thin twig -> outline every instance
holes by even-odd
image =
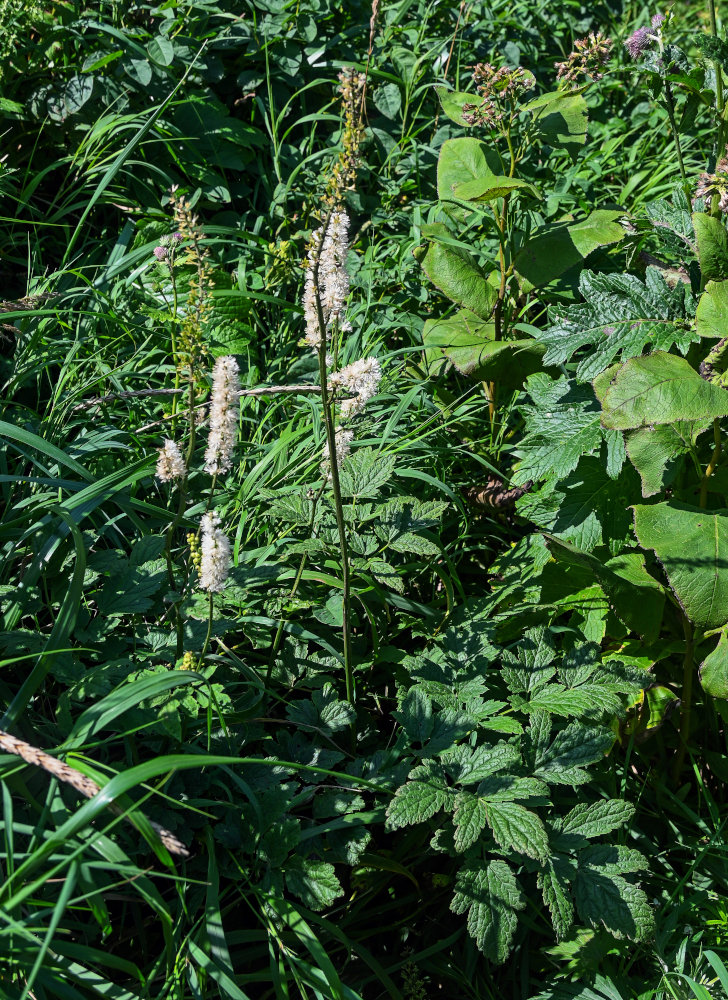
[[[124,391],[86,400],[73,407],[71,414],[91,407],[120,399],[142,398],[183,394],[186,390],[185,386],[180,388],[154,389]],[[240,390],[238,394],[241,397],[255,397],[282,394],[316,393],[320,394],[321,390],[320,386],[305,384],[298,385],[283,385],[263,386]],[[357,393],[349,393],[336,398],[353,398]]]
[[[70,785],[87,798],[92,798],[101,791],[101,787],[94,781],[68,765],[41,750],[1,729],[0,732],[0,749],[19,757],[29,764],[41,768],[60,780]],[[155,822],[148,820],[164,845],[170,852],[185,857],[189,856],[190,852],[175,835]],[[108,807],[117,815],[124,815],[124,811],[114,803],[108,803]]]

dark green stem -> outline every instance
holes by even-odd
[[[680,172],[683,182],[687,189],[689,185],[684,165],[675,113],[675,104],[674,97],[670,81],[664,79],[666,106],[670,123],[673,133],[676,151]]]
[[[204,643],[198,662],[199,668],[202,668],[209,646],[211,637],[213,620],[213,594],[211,590],[208,594],[208,624],[206,636]]]
[[[682,619],[685,638],[685,645],[681,699],[680,738],[680,746],[673,766],[673,779],[675,786],[679,784],[687,750],[690,731],[693,675],[694,671],[694,638],[692,625],[683,614]]]
[[[343,618],[342,635],[346,698],[352,706],[355,700],[350,627],[350,580],[347,539],[340,485],[336,448],[333,406],[328,387],[326,357],[327,352],[326,327],[318,284],[321,251],[332,213],[330,210],[321,229],[321,239],[314,256],[312,279],[317,319],[320,334],[319,349],[319,368],[321,388],[322,407],[328,446],[331,482],[338,533],[342,567],[342,582]]]

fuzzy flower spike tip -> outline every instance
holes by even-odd
[[[202,517],[201,524],[201,558],[199,574],[199,587],[209,592],[221,592],[224,588],[231,564],[231,547],[229,539],[220,528],[220,519],[218,514],[214,512],[209,512]]]
[[[205,470],[213,475],[226,473],[231,467],[236,438],[238,419],[240,385],[238,364],[231,355],[217,358],[213,371],[212,390],[210,406],[210,427],[205,457]]]

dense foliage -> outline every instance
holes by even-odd
[[[2,450],[0,764],[3,812],[0,848],[0,997],[81,1000],[439,997],[611,1000],[728,996],[728,841],[724,811],[728,712],[728,420],[727,39],[714,7],[506,0],[473,3],[189,0],[40,4],[0,0],[4,153],[0,161]]]

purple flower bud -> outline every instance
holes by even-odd
[[[172,234],[172,238],[175,242],[179,243],[183,241],[184,238],[181,232],[177,231],[176,232]]]
[[[665,18],[665,14],[655,14],[651,20],[651,26],[656,29],[664,22]]]
[[[157,261],[163,261],[167,258],[168,254],[168,249],[163,246],[158,246],[153,249],[153,253]]]
[[[636,30],[624,43],[627,48],[632,59],[636,59],[649,47],[651,40],[649,29],[643,27]]]

